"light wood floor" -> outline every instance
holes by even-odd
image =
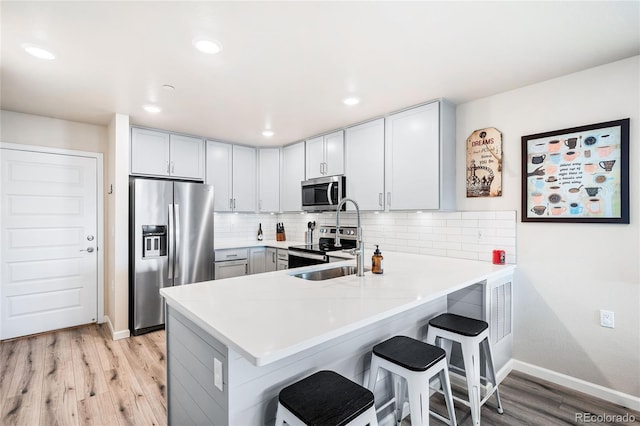
[[[94,325],[8,341],[0,342],[0,425],[66,425],[163,425],[167,423],[165,378],[166,366],[164,332],[160,331],[117,341],[112,341],[105,326]],[[539,425],[544,426],[582,424],[576,418],[576,413],[619,415],[629,414],[635,416],[635,422],[599,422],[590,424],[611,425],[640,425],[640,413],[596,399],[520,373],[513,372],[499,385],[505,414],[500,415],[495,412],[492,400],[482,408],[482,425]],[[455,404],[459,424],[463,426],[472,425],[468,408]],[[446,414],[437,394],[432,399],[433,409]],[[432,424],[441,424],[434,419]]]

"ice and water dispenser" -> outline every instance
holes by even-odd
[[[143,250],[143,258],[147,258],[165,256],[167,255],[167,226],[161,225],[143,225],[142,228]]]

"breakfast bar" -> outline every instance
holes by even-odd
[[[511,356],[512,334],[512,281],[514,265],[496,265],[486,262],[402,253],[386,252],[383,275],[375,275],[367,271],[364,277],[353,275],[315,281],[294,276],[302,272],[356,264],[352,260],[161,289],[166,304],[168,410],[169,424],[201,423],[239,425],[272,424],[275,417],[276,399],[280,389],[317,370],[331,369],[361,384],[368,369],[371,347],[386,338],[398,334],[425,339],[427,320],[443,312],[452,312],[482,319],[489,323],[499,381],[506,374],[505,367]]]

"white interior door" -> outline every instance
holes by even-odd
[[[98,273],[97,158],[7,149],[0,149],[1,195],[1,229],[0,338],[4,339],[88,323],[96,322],[98,313]]]

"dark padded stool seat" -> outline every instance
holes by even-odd
[[[430,320],[428,325],[465,336],[477,336],[489,327],[488,326],[487,322],[449,313],[444,313]]]
[[[347,424],[362,414],[374,404],[374,396],[371,391],[332,371],[319,371],[281,390],[279,394],[279,402],[303,422],[308,425],[334,425],[339,426]]]
[[[442,359],[446,357],[446,352],[441,348],[404,336],[395,336],[373,347],[373,353],[378,356],[412,371],[425,371]]]

